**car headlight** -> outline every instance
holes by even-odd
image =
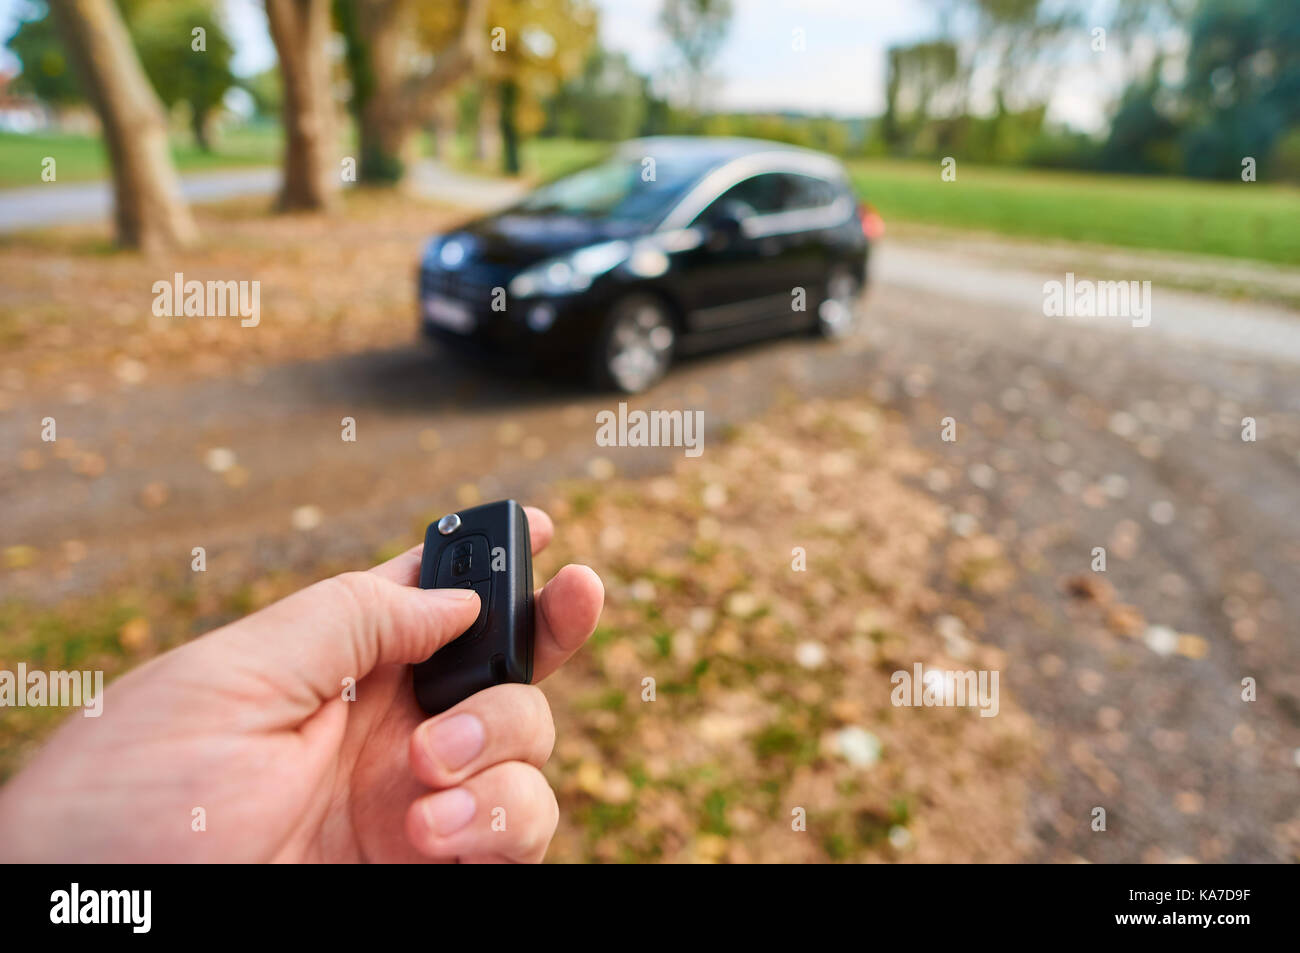
[[[593,245],[543,262],[518,274],[509,284],[510,293],[518,297],[570,294],[586,290],[595,278],[611,270],[627,259],[630,253],[630,245],[625,241],[618,240]]]
[[[421,262],[424,267],[438,267],[438,258],[445,236],[434,236],[427,243],[422,254]]]
[[[470,251],[470,240],[463,235],[453,234],[432,237],[426,245],[422,257],[423,267],[436,269],[455,270],[463,264]]]

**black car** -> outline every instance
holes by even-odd
[[[856,299],[866,282],[869,245],[884,227],[873,209],[857,202],[841,164],[827,155],[775,143],[740,139],[659,137],[626,142],[612,158],[541,187],[518,204],[429,241],[420,269],[419,298],[423,332],[439,340],[496,352],[519,352],[549,364],[579,365],[600,386],[631,392],[645,390],[665,373],[674,355],[801,328],[840,337],[853,327]]]

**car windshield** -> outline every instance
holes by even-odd
[[[648,223],[662,217],[714,163],[702,159],[660,158],[651,166],[638,158],[617,157],[555,181],[539,189],[522,202],[518,208],[525,211]]]

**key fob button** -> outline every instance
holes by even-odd
[[[487,581],[490,577],[490,554],[487,536],[475,534],[450,543],[442,553],[437,572],[435,586],[441,588],[457,587],[466,582],[476,583]]]

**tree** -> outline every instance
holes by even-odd
[[[487,48],[486,20],[487,0],[465,0],[460,4],[418,4],[410,0],[338,0],[339,23],[346,43],[346,61],[352,84],[351,106],[358,125],[361,152],[359,179],[374,183],[395,183],[404,176],[413,131],[436,120],[441,98],[480,64]]]
[[[949,41],[939,40],[889,48],[887,56],[886,108],[881,120],[881,136],[892,151],[909,151],[921,125],[936,116],[936,109],[950,116],[963,110],[957,46]]]
[[[330,0],[266,0],[265,4],[271,36],[278,54],[283,91],[282,120],[285,132],[283,176],[277,205],[283,210],[320,210],[333,206],[342,180],[337,161],[336,124],[331,86],[328,53],[330,35]]]
[[[42,7],[36,9],[36,14],[20,23],[8,45],[22,64],[22,71],[15,83],[16,88],[29,93],[55,109],[85,101],[81,87],[75,75],[53,20],[48,14],[48,10]]]
[[[1183,93],[1191,120],[1182,144],[1186,172],[1196,176],[1230,178],[1239,177],[1243,156],[1267,157],[1300,118],[1300,8],[1291,0],[1201,0],[1193,20]]]
[[[596,37],[597,19],[595,9],[585,0],[493,0],[490,10],[490,23],[494,25],[491,51],[481,72],[487,98],[495,96],[502,149],[503,171],[514,175],[520,171],[519,144],[523,136],[539,131],[546,119],[541,100],[554,92],[561,82],[579,72]],[[509,28],[496,32],[495,24],[510,24]]]
[[[724,40],[729,29],[733,10],[731,0],[665,0],[660,15],[660,22],[675,48],[684,66],[688,106],[697,111],[702,107],[703,94],[711,61]]]
[[[111,162],[114,186],[116,235],[120,244],[149,251],[191,244],[197,235],[194,222],[181,196],[179,182],[171,157],[162,107],[143,70],[120,14],[111,0],[52,0],[52,7],[61,36],[101,122]]]
[[[201,149],[209,148],[209,120],[228,89],[236,83],[229,66],[234,50],[214,13],[212,0],[122,0],[119,4],[127,29],[149,81],[167,108],[183,101],[189,108],[194,137]],[[55,108],[86,101],[63,51],[52,16],[40,5],[35,16],[22,22],[9,44],[24,66],[17,85]],[[196,50],[195,29],[202,29],[202,50]]]
[[[592,50],[580,74],[564,83],[550,103],[547,129],[550,134],[575,138],[605,140],[621,140],[637,136],[645,125],[648,99],[647,81],[633,69],[625,53],[607,51],[598,46]]]
[[[189,106],[191,128],[196,144],[205,151],[210,151],[210,119],[226,93],[236,82],[230,68],[233,51],[231,44],[215,14],[212,0],[136,0],[123,6],[128,26],[146,73],[167,107],[183,102]]]

